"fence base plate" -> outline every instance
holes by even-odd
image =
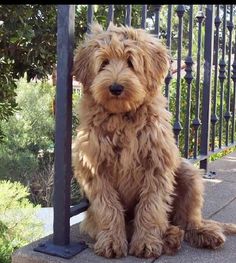
[[[73,243],[68,245],[62,246],[56,245],[51,242],[53,241],[46,241],[48,242],[40,243],[35,249],[34,247],[34,251],[35,251],[47,254],[54,256],[61,257],[66,259],[70,259],[71,258],[77,254],[88,248],[88,245],[83,241],[81,241],[77,243]]]

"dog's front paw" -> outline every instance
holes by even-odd
[[[161,240],[156,237],[152,236],[147,234],[144,238],[138,238],[134,236],[130,244],[129,253],[131,255],[133,255],[137,257],[152,258],[157,258],[162,254],[163,244]]]
[[[181,248],[181,244],[183,240],[184,236],[184,231],[178,227],[171,225],[173,226],[169,226],[169,227],[165,233],[163,239],[164,239],[163,252],[164,254],[173,255]]]
[[[118,236],[117,233],[113,233],[101,232],[98,237],[97,241],[94,246],[94,250],[97,255],[106,257],[107,258],[119,258],[127,255],[128,248],[128,244],[126,238],[124,237]]]

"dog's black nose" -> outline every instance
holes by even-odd
[[[115,83],[109,87],[109,89],[113,96],[114,95],[119,96],[122,92],[124,88],[122,85]]]

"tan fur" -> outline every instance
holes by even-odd
[[[91,28],[92,32],[78,49],[75,58],[73,74],[83,85],[83,95],[79,107],[80,123],[77,136],[73,146],[73,161],[74,173],[84,193],[91,203],[86,218],[81,225],[81,231],[87,233],[96,240],[94,249],[97,254],[107,257],[121,257],[129,253],[139,257],[157,257],[164,253],[172,254],[179,249],[183,236],[183,232],[179,227],[188,231],[195,230],[184,236],[193,244],[199,246],[198,235],[198,227],[205,227],[201,217],[202,199],[202,184],[198,170],[191,166],[179,157],[179,152],[175,142],[170,121],[171,115],[166,109],[166,101],[161,91],[161,86],[169,67],[169,58],[167,49],[154,37],[142,30],[125,27],[117,27],[111,24],[106,32],[98,24]],[[209,238],[207,229],[201,232],[203,238],[207,239],[207,246],[214,248],[225,241],[220,226],[214,231],[214,226]],[[109,86],[115,83],[125,86],[123,92],[119,97],[112,95],[109,91]],[[212,237],[212,231],[216,238]]]

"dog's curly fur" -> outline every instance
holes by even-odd
[[[128,253],[140,257],[157,257],[164,253],[172,254],[179,249],[185,229],[185,238],[192,245],[198,247],[218,248],[223,245],[225,239],[224,232],[236,232],[235,225],[225,225],[224,229],[221,224],[211,221],[202,220],[201,210],[203,203],[203,185],[201,177],[201,171],[194,167],[185,160],[181,158],[174,138],[170,121],[171,115],[166,109],[166,100],[161,91],[161,86],[169,68],[169,58],[167,49],[153,36],[142,30],[129,27],[117,27],[111,24],[106,32],[99,25],[95,24],[83,45],[78,48],[75,58],[73,74],[83,85],[83,95],[79,106],[80,123],[77,136],[73,146],[73,160],[74,174],[90,203],[86,218],[81,225],[81,230],[87,233],[96,240],[94,249],[97,254],[107,257],[121,257]],[[121,85],[125,88],[119,96],[111,94],[109,87],[115,83]]]

